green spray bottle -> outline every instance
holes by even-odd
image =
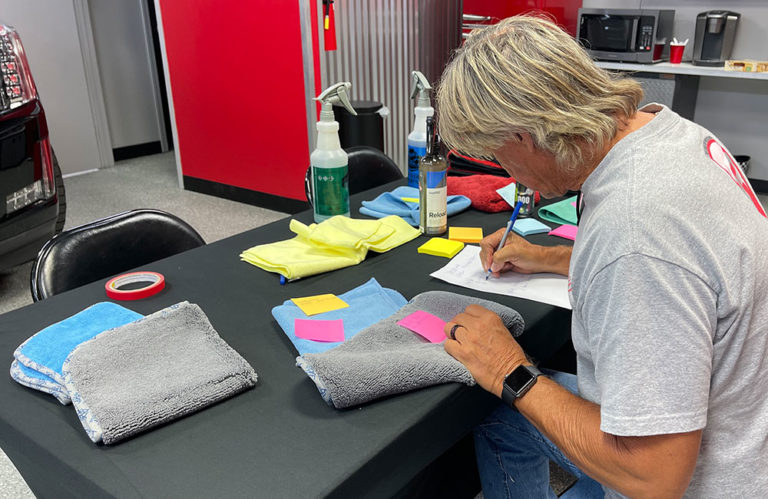
[[[340,82],[329,87],[313,100],[321,102],[320,120],[316,123],[317,133],[317,142],[316,149],[310,154],[314,217],[314,221],[319,223],[335,215],[350,216],[348,181],[348,154],[341,148],[338,134],[339,124],[335,119],[332,107],[333,103],[340,103],[353,115],[357,114],[350,103],[348,93],[351,86],[351,82]]]

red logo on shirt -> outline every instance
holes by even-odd
[[[739,165],[727,150],[717,141],[711,137],[705,138],[705,146],[708,154],[713,161],[744,191],[751,200],[761,215],[768,218],[766,213]]]

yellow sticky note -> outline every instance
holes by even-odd
[[[305,314],[309,316],[348,307],[348,304],[334,294],[324,294],[322,295],[318,295],[299,298],[291,298],[291,301],[301,309]]]
[[[464,243],[459,241],[455,241],[442,238],[432,238],[427,242],[420,246],[417,251],[421,253],[450,258],[451,258],[464,248]]]
[[[479,243],[483,238],[483,229],[480,227],[453,227],[449,227],[449,234],[448,238],[455,241],[459,241],[467,243]]]

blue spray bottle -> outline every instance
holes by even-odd
[[[408,150],[408,185],[412,187],[419,187],[419,161],[426,154],[427,140],[427,130],[426,128],[427,118],[434,115],[434,109],[431,105],[431,99],[430,97],[431,87],[428,81],[422,73],[418,71],[412,71],[413,84],[412,99],[419,96],[414,110],[415,118],[413,129],[407,138]]]

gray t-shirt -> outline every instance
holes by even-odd
[[[709,131],[656,104],[642,109],[657,114],[650,122],[615,145],[583,185],[583,211],[570,265],[573,340],[577,355],[580,396],[601,405],[601,430],[614,435],[639,436],[704,430],[698,462],[685,497],[768,497],[768,342],[768,218],[732,156]],[[616,492],[607,490],[607,497],[620,497]]]

